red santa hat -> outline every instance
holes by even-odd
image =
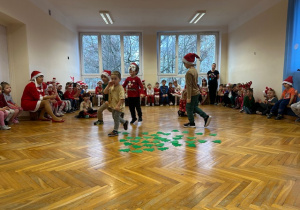
[[[196,58],[199,59],[201,58],[196,54],[194,53],[189,53],[185,55],[183,59],[182,59],[184,63],[193,65],[195,61]]]
[[[288,85],[293,86],[293,78],[294,77],[290,76],[289,77],[285,79],[282,83],[283,84],[290,84]]]
[[[33,71],[31,74],[31,80],[35,80],[36,78],[40,76],[44,76],[41,72],[37,71]]]
[[[111,71],[107,70],[103,70],[102,74],[101,73],[101,77],[102,75],[108,78],[110,80],[111,75]]]
[[[56,78],[53,77],[53,78],[52,82],[56,82]]]

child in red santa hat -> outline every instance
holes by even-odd
[[[275,104],[272,108],[269,115],[266,117],[269,119],[271,118],[277,113],[275,120],[281,120],[283,117],[284,110],[285,110],[287,106],[292,104],[294,101],[294,100],[296,93],[294,88],[293,87],[293,77],[291,76],[287,77],[282,83],[285,88],[281,96],[279,101],[275,103]]]
[[[145,80],[142,80],[143,87],[144,88],[140,89],[140,104],[142,104],[143,99],[145,103],[146,106],[147,104],[147,89],[145,84]]]
[[[204,112],[198,107],[198,101],[200,93],[198,86],[197,87],[198,81],[198,73],[194,66],[197,65],[194,63],[196,58],[200,60],[199,56],[194,53],[188,53],[188,54],[184,56],[183,61],[184,65],[188,70],[185,76],[186,85],[187,97],[187,102],[186,109],[189,121],[188,123],[184,124],[184,127],[196,127],[195,125],[194,116],[194,112],[198,114],[202,117],[204,118],[204,127],[208,126],[211,120],[211,116],[208,115]]]

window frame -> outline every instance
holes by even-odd
[[[200,55],[200,36],[203,35],[215,35],[216,39],[215,59],[215,63],[219,63],[219,32],[215,31],[199,31],[195,32],[191,31],[189,32],[158,32],[157,35],[157,44],[158,48],[157,59],[157,72],[158,80],[159,82],[161,78],[168,77],[176,77],[181,78],[186,76],[183,74],[178,74],[178,68],[179,60],[177,59],[183,59],[178,57],[178,50],[179,46],[178,43],[179,43],[178,39],[179,35],[197,35],[197,54]],[[175,46],[175,73],[172,73],[164,74],[160,72],[160,53],[161,47],[160,49],[161,43],[161,35],[176,35]],[[207,73],[200,72],[200,62],[197,58],[196,64],[199,78],[203,77],[207,78]]]
[[[143,56],[142,47],[143,39],[142,32],[80,32],[79,35],[79,40],[80,60],[80,72],[81,80],[83,80],[86,78],[100,78],[101,81],[101,75],[103,71],[102,54],[101,44],[102,46],[101,39],[101,35],[120,35],[120,43],[121,63],[121,72],[122,78],[125,78],[130,76],[131,75],[125,73],[124,64],[124,36],[139,36],[139,64],[140,70],[138,76],[142,79],[144,74],[143,69]],[[84,71],[84,67],[82,37],[85,35],[94,35],[98,36],[98,45],[99,65],[99,73],[85,73]]]

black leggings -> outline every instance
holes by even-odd
[[[136,110],[138,114],[138,117],[142,118],[142,114],[140,102],[140,97],[128,97],[128,101],[129,107],[131,114],[132,119],[137,119],[136,116]]]

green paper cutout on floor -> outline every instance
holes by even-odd
[[[154,137],[152,137],[146,136],[142,137],[145,139],[150,139]]]
[[[181,146],[182,146],[182,144],[176,143],[172,143],[172,145],[176,147]]]
[[[176,137],[180,137],[181,138],[185,136],[183,135],[176,135]]]
[[[177,142],[179,141],[175,140],[170,142],[173,144],[174,143],[179,143]]]
[[[191,140],[196,139],[196,137],[187,137],[187,139]]]
[[[172,134],[170,133],[165,133],[162,135],[167,135],[167,136]]]
[[[133,139],[133,137],[126,137],[126,139]]]
[[[136,143],[140,142],[140,140],[130,140],[130,142]]]
[[[121,142],[127,142],[129,140],[123,139],[118,140]]]
[[[143,144],[143,146],[147,147],[151,147],[149,148],[153,147],[153,144]]]
[[[179,130],[173,130],[170,132],[179,132]]]
[[[209,136],[217,136],[217,134],[209,134]]]
[[[198,140],[199,143],[206,143],[208,141],[204,140]]]
[[[153,140],[152,143],[160,143],[160,141],[158,140]]]
[[[128,135],[130,133],[126,132],[121,133],[124,135]]]
[[[180,137],[173,137],[173,140],[179,140],[183,138]]]
[[[163,151],[169,149],[168,147],[161,147],[157,148],[158,150]]]
[[[148,132],[142,132],[143,135],[148,135]]]
[[[186,141],[187,144],[194,144],[196,142],[194,141]]]
[[[164,132],[159,131],[155,134],[164,134]]]
[[[137,149],[142,147],[143,146],[137,145],[132,145],[133,148]]]
[[[162,138],[157,136],[152,139],[160,139]]]
[[[156,149],[153,148],[147,148],[142,150],[152,152]]]
[[[196,133],[196,135],[203,135],[203,133]]]
[[[164,145],[164,143],[160,143],[155,145],[155,146],[159,147],[163,147]]]
[[[222,140],[215,140],[211,142],[218,143],[219,143],[220,145],[221,141]]]
[[[144,151],[142,150],[131,150],[132,153],[142,153]]]
[[[164,138],[160,140],[164,142],[169,142],[171,140]]]
[[[125,147],[126,146],[129,146],[133,144],[129,142],[124,142]]]
[[[138,137],[140,136],[134,138],[136,139],[139,140],[137,139],[142,139],[142,137]]]
[[[131,150],[129,149],[121,149],[118,151],[123,152],[129,152]]]
[[[150,141],[146,140],[145,140],[140,143],[150,143]]]
[[[194,144],[187,144],[188,147],[196,147],[196,145]]]
[[[149,136],[159,136],[156,134],[152,134]]]
[[[184,131],[181,133],[185,133],[186,134],[190,132],[188,131]]]

